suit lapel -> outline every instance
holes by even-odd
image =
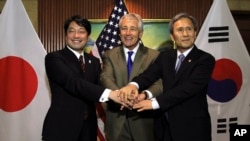
[[[119,80],[125,80],[121,83],[123,84],[127,84],[128,82],[127,77],[128,79],[127,72],[127,65],[124,51],[122,46],[120,46],[120,48],[119,46],[114,54],[114,58],[116,58],[113,60],[117,61],[114,63],[118,65],[117,66],[115,69],[118,71],[119,69],[120,75],[119,77],[123,78]]]
[[[75,72],[80,72],[81,69],[78,59],[73,52],[71,52],[66,46],[62,51],[63,58],[64,57],[67,61],[68,66],[69,64],[69,68],[70,68]]]
[[[143,64],[144,62],[145,64],[145,58],[147,57],[146,54],[147,48],[146,48],[141,45],[140,46],[136,54],[134,55],[136,55],[133,63],[133,66],[130,79],[131,80],[136,76],[138,75],[136,74],[140,74],[137,72],[139,72],[141,67]]]
[[[198,49],[195,45],[192,50],[190,52],[185,58],[182,63],[181,67],[180,67],[178,72],[177,75],[178,76],[179,75],[186,69],[190,66],[197,56],[197,53]]]
[[[89,55],[90,54],[88,54],[84,52],[84,57],[85,65],[85,69],[88,70],[88,69],[92,63],[92,61]]]

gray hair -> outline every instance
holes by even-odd
[[[123,15],[119,22],[119,28],[121,28],[121,24],[124,19],[127,18],[135,18],[138,22],[138,27],[140,32],[144,31],[143,30],[143,22],[140,15],[139,15],[135,13],[127,13],[129,14],[125,14],[124,17]]]
[[[174,23],[182,18],[186,18],[190,19],[194,27],[194,30],[197,31],[198,29],[198,23],[196,19],[192,16],[186,13],[180,13],[178,14],[172,18],[169,24],[169,28],[170,34],[173,34],[173,25]]]

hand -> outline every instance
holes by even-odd
[[[145,93],[140,93],[140,95],[139,93],[137,97],[134,98],[136,99],[133,99],[133,104],[139,103],[141,101],[146,99],[146,97]]]
[[[132,107],[138,95],[138,91],[136,86],[132,84],[128,84],[128,85],[124,87],[119,90],[119,96],[120,100],[123,104],[122,103],[123,107],[122,105],[121,110],[125,107],[132,109]]]
[[[152,105],[152,101],[150,100],[144,100],[140,101],[140,102],[133,105],[133,109],[137,109],[138,113],[139,112],[146,110],[152,110],[153,109]]]
[[[140,93],[136,99],[135,103],[137,103],[141,101],[146,99],[147,97],[145,93]]]
[[[122,102],[120,100],[119,95],[119,91],[111,91],[109,95],[109,99],[110,99],[117,103],[122,104]]]

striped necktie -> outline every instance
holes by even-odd
[[[82,70],[83,74],[85,71],[85,63],[83,61],[83,55],[80,55],[79,60]]]
[[[176,70],[176,74],[177,73],[181,65],[181,64],[183,61],[185,57],[183,54],[181,54],[178,56],[179,60],[177,64],[175,70]]]

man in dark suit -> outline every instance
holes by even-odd
[[[159,54],[159,52],[155,50],[145,47],[140,40],[142,36],[143,32],[143,23],[141,18],[138,14],[130,13],[125,15],[120,19],[119,23],[120,35],[123,45],[110,50],[106,51],[103,56],[103,69],[101,75],[101,81],[102,85],[113,90],[118,90],[123,87],[127,85],[130,80],[144,71],[149,65],[153,63]],[[105,130],[106,137],[108,141],[154,141],[155,139],[153,132],[153,120],[152,111],[147,111],[139,113],[134,110],[130,110],[126,109],[120,110],[121,105],[111,101],[107,103]],[[159,94],[162,93],[162,86],[160,80],[159,80],[150,87],[147,94],[146,90],[140,93],[140,99],[150,98]],[[129,61],[129,57],[128,52],[130,52],[133,51],[133,53],[131,57],[132,67],[131,73],[128,73],[127,64]]]
[[[161,141],[211,141],[211,124],[206,95],[208,83],[210,79],[215,64],[215,60],[213,56],[203,51],[198,49],[194,43],[197,33],[197,22],[193,17],[185,13],[180,13],[173,18],[169,23],[170,31],[170,35],[172,40],[176,46],[176,49],[172,49],[162,52],[156,60],[147,70],[137,77],[132,80],[132,82],[125,87],[121,89],[120,97],[125,101],[124,105],[129,104],[133,104],[133,101],[129,101],[127,98],[131,91],[135,91],[134,95],[137,96],[137,89],[141,90],[147,88],[154,82],[160,78],[162,78],[163,86],[163,94],[159,95],[155,99],[145,100],[133,105],[133,108],[139,112],[152,109],[159,111],[155,119],[155,127],[158,139]],[[184,59],[178,56],[184,56]],[[180,66],[178,62],[182,62]]]
[[[45,118],[42,135],[42,139],[45,141],[97,141],[97,119],[95,106],[95,102],[104,102],[110,99],[117,101],[117,93],[115,92],[97,85],[99,81],[99,75],[101,71],[101,67],[99,59],[83,52],[83,50],[89,38],[91,31],[91,27],[90,22],[86,19],[76,15],[71,17],[65,22],[64,27],[66,38],[66,47],[62,50],[47,54],[45,58],[45,65],[51,91],[51,105]]]

